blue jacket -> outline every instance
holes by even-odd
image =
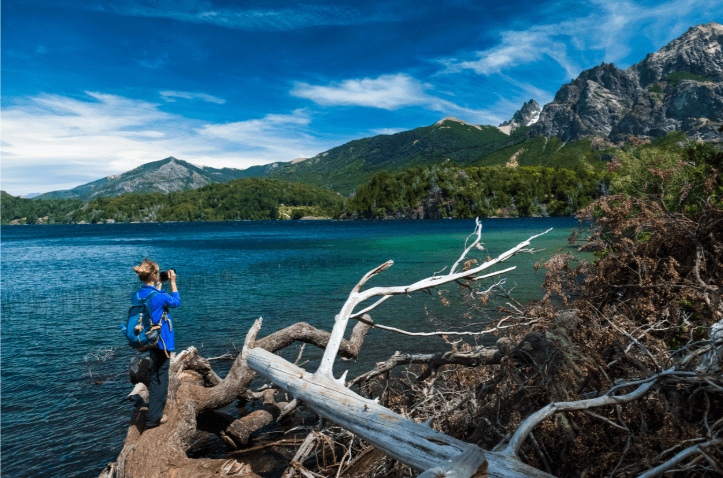
[[[175,350],[175,344],[170,312],[169,313],[168,309],[180,306],[181,301],[179,292],[173,292],[171,296],[166,292],[147,285],[143,285],[138,293],[138,297],[142,299],[146,297],[153,291],[160,291],[152,299],[150,304],[152,319],[153,323],[157,324],[161,319],[164,312],[168,312],[167,316],[168,320],[164,320],[161,327],[161,339],[158,343],[158,347],[170,351]]]

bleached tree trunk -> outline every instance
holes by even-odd
[[[253,348],[248,351],[248,367],[262,374],[319,415],[354,433],[395,459],[419,471],[435,470],[436,476],[448,476],[456,478],[469,478],[479,472],[483,475],[485,469],[489,476],[515,478],[552,476],[520,462],[516,456],[483,451],[474,445],[463,442],[436,431],[427,425],[414,422],[401,416],[371,400],[359,396],[345,386],[346,371],[339,380],[333,377],[333,365],[349,319],[374,308],[392,296],[428,289],[459,280],[476,280],[501,274],[497,272],[479,275],[484,271],[524,250],[537,235],[521,243],[497,257],[469,270],[457,272],[457,268],[471,250],[479,247],[482,226],[478,219],[474,235],[476,237],[452,266],[447,275],[430,277],[406,286],[388,287],[377,287],[361,291],[369,279],[392,266],[393,260],[385,263],[367,273],[352,290],[346,302],[337,316],[327,347],[318,370],[312,374],[267,351]],[[375,297],[381,297],[375,303],[358,313],[353,312],[364,301]],[[474,469],[469,465],[478,461],[481,465]]]
[[[287,391],[320,416],[333,422],[357,435],[395,459],[419,471],[424,471],[435,467],[444,468],[469,450],[474,449],[486,460],[489,477],[523,478],[528,477],[548,477],[552,476],[527,465],[510,455],[484,451],[473,445],[453,438],[434,430],[427,425],[411,421],[380,405],[376,401],[363,398],[347,388],[341,380],[332,380],[307,372],[276,355],[261,349],[250,349],[247,360],[250,368],[264,374],[272,382]]]

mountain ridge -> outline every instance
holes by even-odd
[[[719,129],[723,124],[723,26],[716,22],[693,26],[680,37],[673,40],[656,52],[648,54],[646,58],[624,70],[619,69],[612,63],[605,63],[583,71],[577,78],[561,87],[552,102],[543,107],[539,121],[531,126],[530,137],[543,135],[549,138],[555,136],[564,141],[574,141],[587,137],[602,136],[619,143],[631,136],[660,137],[674,131],[684,131],[690,138],[713,142],[723,142]]]
[[[186,161],[171,156],[160,160],[147,163],[126,172],[108,176],[67,190],[53,191],[33,197],[33,199],[48,199],[71,198],[89,200],[98,197],[112,197],[132,192],[160,192],[165,193],[195,189],[211,183],[224,183],[234,179],[263,176],[278,166],[278,162],[260,166],[255,166],[245,169],[224,168],[220,169],[195,165]]]
[[[447,117],[433,124],[389,135],[380,135],[354,140],[308,158],[251,167],[243,170],[229,168],[219,169],[199,167],[173,157],[146,164],[120,175],[111,176],[68,190],[48,193],[35,197],[40,199],[69,197],[88,199],[102,195],[117,195],[129,192],[166,192],[196,188],[205,184],[247,177],[261,177],[313,184],[349,194],[376,172],[382,170],[392,171],[444,161],[482,165],[505,164],[514,157],[523,163],[543,158],[547,165],[574,167],[576,163],[595,168],[599,153],[590,154],[590,145],[594,142],[620,146],[631,136],[654,139],[679,130],[695,140],[721,142],[723,123],[723,26],[715,22],[692,27],[684,34],[625,70],[621,70],[611,63],[604,63],[583,71],[572,81],[560,87],[553,101],[541,107],[533,98],[524,104],[510,119],[497,126],[471,124],[453,117]],[[554,140],[550,143],[529,142],[538,137]],[[566,153],[562,161],[552,157],[564,148]],[[565,146],[582,140],[590,141],[584,145]],[[174,165],[168,166],[159,163],[174,160]],[[532,154],[530,147],[541,152]]]

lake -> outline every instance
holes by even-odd
[[[30,226],[2,227],[1,247],[2,475],[10,477],[57,476],[94,477],[119,454],[133,406],[122,400],[132,389],[126,372],[134,354],[117,327],[126,320],[130,297],[141,285],[131,268],[146,257],[158,262],[162,269],[175,267],[183,305],[172,312],[177,351],[192,345],[210,358],[241,347],[248,328],[260,316],[265,319],[259,337],[302,320],[328,331],[352,287],[367,271],[392,258],[396,265],[371,280],[369,286],[407,285],[450,266],[461,254],[466,237],[474,231],[474,220],[366,222],[298,221]],[[554,230],[532,242],[541,253],[517,255],[502,266],[519,266],[507,276],[507,286],[516,286],[513,295],[519,300],[540,298],[543,272],[534,275],[533,264],[559,250],[572,250],[566,239],[578,222],[572,218],[483,219],[483,242],[492,257],[553,226]],[[464,329],[458,318],[459,302],[454,300],[461,292],[455,287],[443,292],[453,305],[444,307],[437,296],[420,293],[392,298],[370,314],[377,322],[415,331]],[[394,353],[435,351],[447,349],[440,338],[417,339],[373,329],[363,344],[358,362],[343,362],[351,378]],[[321,353],[306,349],[307,368],[312,370]],[[299,349],[293,346],[283,354],[291,359]],[[338,377],[342,363],[334,369]]]

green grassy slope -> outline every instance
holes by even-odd
[[[482,156],[511,145],[523,142],[528,128],[520,128],[508,136],[492,126],[476,126],[453,120],[445,120],[432,125],[390,135],[382,135],[353,141],[296,164],[284,163],[268,176],[271,178],[315,184],[348,194],[371,177],[376,172],[383,170],[393,171],[410,167],[442,162],[448,159],[461,164],[466,164]]]
[[[593,171],[601,171],[605,168],[607,163],[599,159],[601,155],[608,154],[613,151],[597,151],[591,148],[591,142],[588,138],[576,142],[564,143],[555,137],[547,138],[540,136],[477,158],[470,165],[481,167],[498,166],[503,166],[509,162],[513,155],[520,152],[516,157],[519,166],[540,166],[576,170],[581,168]]]

